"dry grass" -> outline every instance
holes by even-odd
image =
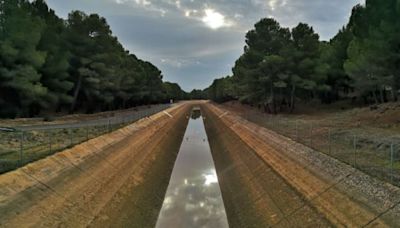
[[[373,109],[367,107],[342,110],[323,107],[305,108],[301,109],[308,114],[288,114],[272,115],[266,114],[254,108],[240,104],[236,102],[227,102],[223,107],[251,121],[295,140],[314,149],[329,155],[355,167],[367,173],[400,186],[400,103],[392,103],[384,104]]]

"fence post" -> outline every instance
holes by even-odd
[[[90,140],[89,139],[89,128],[90,127],[86,126],[86,141]]]
[[[310,146],[312,149],[312,142],[313,144],[312,137],[313,127],[313,123],[311,123],[310,126]]]
[[[282,126],[281,119],[278,118],[276,131],[280,133],[279,130],[282,128],[281,124]]]
[[[49,137],[49,152],[51,155],[52,151],[52,137],[51,130],[48,131]]]
[[[393,166],[394,160],[394,145],[392,141],[391,146],[391,150],[390,154],[391,158],[390,158],[391,174],[391,182],[393,185],[394,181],[394,170]]]
[[[70,146],[74,145],[73,144],[73,138],[72,133],[72,129],[69,129],[70,142]]]
[[[353,143],[354,157],[354,167],[357,167],[357,162],[356,158],[357,154],[356,155],[357,149],[357,139],[355,134],[353,138]]]
[[[331,154],[331,130],[329,127],[328,132],[328,152],[330,156]]]
[[[274,130],[278,132],[281,127],[281,121],[277,116],[276,126],[276,130]]]
[[[20,159],[19,164],[20,162],[20,166],[22,166],[23,160],[23,149],[24,135],[24,131],[21,131],[20,146],[20,153],[19,155]]]
[[[269,122],[269,128],[272,130],[274,130],[275,125],[276,123],[275,124],[275,119],[271,116],[270,115]]]

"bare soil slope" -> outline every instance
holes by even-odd
[[[96,138],[67,150],[28,165],[15,171],[0,176],[0,226],[5,227],[84,227],[88,226],[99,227],[108,227],[118,225],[122,227],[153,227],[156,221],[168,183],[171,171],[187,124],[187,117],[191,105],[183,104],[167,110],[173,116],[171,117],[161,112],[112,133]]]
[[[206,118],[206,128],[216,167],[218,176],[229,221],[230,227],[270,227],[274,226],[279,227],[328,227],[333,226],[322,213],[318,212],[311,204],[273,169],[261,159],[257,155],[257,154],[232,131],[220,121],[218,117],[207,108],[203,108]]]
[[[326,221],[334,226],[357,227],[369,226],[380,227],[400,227],[400,189],[384,182],[379,181],[347,165],[257,125],[247,121],[222,107],[210,103],[203,106],[206,114],[206,120],[209,134],[219,138],[220,142],[214,142],[210,139],[215,156],[218,173],[225,202],[232,205],[227,207],[229,219],[238,227],[244,226],[251,227],[246,221],[253,221],[257,224],[268,224],[268,226],[293,226],[292,221],[297,221],[299,226],[325,226]],[[248,200],[255,203],[246,207]]]

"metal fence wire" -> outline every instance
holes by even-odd
[[[395,185],[400,186],[400,139],[399,135],[390,137],[376,134],[363,133],[363,129],[353,129],[320,124],[309,121],[288,119],[280,116],[266,115],[260,115],[260,113],[246,112],[243,116],[250,121],[272,130],[291,139],[350,165],[370,175]]]
[[[132,123],[138,120],[162,111],[170,107],[170,104],[151,106],[146,109],[123,113],[110,117],[101,118],[93,120],[83,121],[71,123],[25,126],[17,128],[0,128],[0,173],[10,171],[29,163],[38,160],[47,156],[66,149],[83,142],[101,135],[115,130]]]

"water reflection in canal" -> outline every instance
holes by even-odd
[[[172,174],[171,178],[156,227],[162,228],[179,227],[228,227],[227,219],[219,185],[206,134],[200,110],[195,108],[189,121],[185,134]]]

